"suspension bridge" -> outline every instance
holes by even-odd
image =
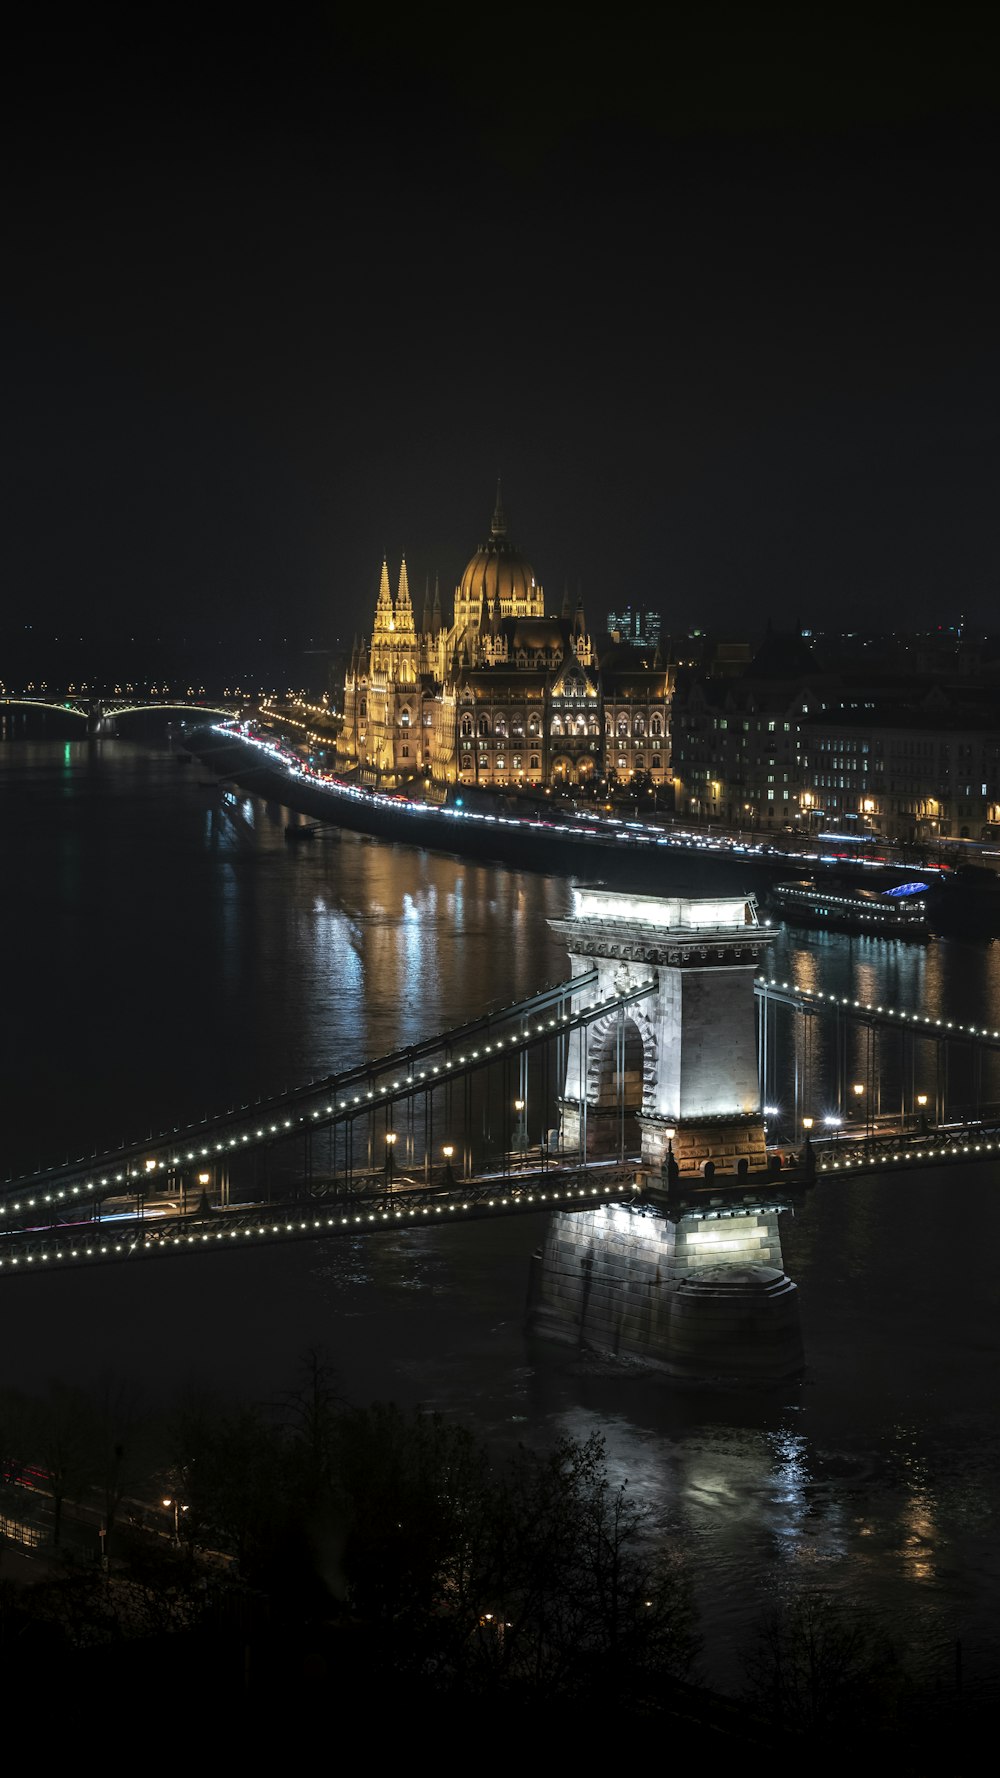
[[[779,1211],[788,1194],[819,1174],[976,1159],[1000,1149],[994,1099],[1000,1030],[959,1024],[922,1011],[861,1002],[765,977],[758,968],[771,934],[758,924],[753,899],[669,900],[578,889],[573,916],[552,923],[565,939],[572,970],[563,980],[509,1006],[325,1078],[96,1154],[9,1179],[0,1186],[0,1276],[163,1255],[241,1249],[267,1241],[308,1240],[543,1211],[588,1212],[602,1206],[680,1206],[686,1217],[729,1220],[747,1206]],[[958,1076],[951,1061],[957,1049],[966,1059]]]

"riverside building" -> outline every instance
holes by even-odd
[[[345,681],[343,722],[338,742],[338,767],[371,782],[395,787],[418,781],[427,786],[544,789],[605,784],[655,793],[669,782],[670,670],[657,653],[649,666],[631,650],[590,634],[581,599],[574,608],[566,596],[559,615],[546,614],[544,591],[530,562],[510,539],[499,487],[488,539],[468,560],[447,613],[438,588],[425,596],[418,624],[404,558],[393,597],[387,561],[383,561],[371,637],[354,647]]]

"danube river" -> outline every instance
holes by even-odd
[[[311,1345],[325,1349],[351,1399],[391,1398],[461,1417],[499,1447],[604,1432],[614,1477],[625,1477],[696,1584],[707,1681],[729,1689],[741,1684],[740,1650],[766,1606],[815,1584],[882,1610],[921,1675],[949,1692],[959,1643],[967,1696],[1000,1696],[997,1372],[1000,1222],[997,1164],[882,1179],[821,1181],[782,1226],[785,1268],[798,1284],[807,1361],[804,1377],[779,1388],[732,1393],[597,1364],[527,1341],[522,1322],[530,1259],[544,1231],[542,1218],[482,1223],[440,1235],[397,1235],[4,1280],[0,1285],[0,1383],[36,1392],[51,1378],[142,1377],[155,1397],[197,1381],[256,1401],[275,1402]],[[6,1173],[81,1155],[322,1074],[565,977],[567,956],[546,922],[568,910],[570,883],[345,836],[291,848],[283,838],[287,811],[242,792],[227,801],[197,762],[180,766],[161,731],[141,740],[30,739],[16,723],[0,744],[0,888],[4,944],[2,1169]],[[817,988],[918,1007],[947,1018],[994,1022],[1000,998],[1000,943],[913,946],[779,932],[774,943],[776,974]]]

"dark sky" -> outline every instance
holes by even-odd
[[[395,577],[404,550],[416,591],[437,572],[447,594],[488,527],[499,472],[513,537],[530,557],[553,608],[581,592],[593,628],[626,601],[660,607],[668,629],[947,624],[995,627],[998,579],[1000,38],[985,9],[875,9],[877,32],[824,9],[701,8],[652,25],[628,8],[603,28],[566,16],[438,11],[347,27],[332,7],[303,19],[272,11],[270,36],[235,13],[227,30],[173,11],[103,25],[98,11],[8,43],[2,107],[5,177],[3,634],[81,635],[90,654],[110,635],[235,649],[258,637],[328,648],[368,627],[383,552]]]

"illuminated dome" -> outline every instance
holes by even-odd
[[[508,539],[505,515],[498,486],[496,507],[493,514],[490,538],[469,561],[456,592],[456,605],[469,610],[478,606],[488,610],[499,602],[499,611],[505,614],[513,611],[540,613],[542,609],[542,589],[537,587],[531,564]]]

